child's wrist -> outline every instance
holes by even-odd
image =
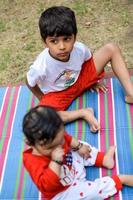
[[[81,148],[83,145],[83,143],[79,142],[77,146],[73,147],[72,148],[73,151],[78,151],[80,148],[81,150]]]
[[[59,165],[63,165],[63,161],[55,159],[53,159],[51,160]]]

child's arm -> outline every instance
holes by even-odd
[[[79,142],[77,139],[74,138],[73,137],[70,145],[71,147],[74,151],[78,151],[79,154],[86,159],[89,158],[91,150],[90,146]]]
[[[26,84],[27,86],[38,99],[41,100],[41,99],[43,95],[43,93],[38,86],[39,85],[36,85],[33,87],[30,86],[26,78]]]
[[[121,175],[118,175],[118,176],[121,181],[123,185],[132,186],[133,188],[133,175],[126,175],[128,174],[124,175],[125,174]]]
[[[49,164],[49,168],[56,173],[57,176],[60,176],[61,165],[63,164],[63,160],[64,152],[63,148],[60,146],[57,147],[52,151],[51,156],[51,162]]]
[[[49,195],[50,193],[52,194],[59,193],[57,192],[64,188],[64,187],[60,182],[60,178],[58,174],[58,170],[60,173],[61,167],[61,165],[52,160],[49,162],[49,160],[46,156],[46,158],[42,156],[33,156],[33,154],[28,152],[30,151],[28,150],[23,153],[23,159],[24,165],[27,170],[32,178],[35,184],[36,184],[40,191],[44,192]],[[56,153],[59,154],[59,152]],[[54,159],[56,158],[57,160],[56,156]],[[54,154],[53,156],[55,156]],[[48,161],[49,163],[48,165]],[[51,199],[50,197],[49,199]]]

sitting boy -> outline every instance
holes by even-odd
[[[77,32],[77,28],[75,16],[74,12],[70,8],[59,6],[49,8],[42,13],[39,22],[40,33],[43,40],[46,48],[42,51],[31,66],[27,74],[27,85],[32,92],[39,100],[41,105],[47,105],[51,106],[57,110],[62,119],[64,123],[72,121],[81,118],[85,120],[89,123],[91,132],[96,132],[100,127],[99,123],[95,117],[92,108],[78,109],[80,110],[65,111],[68,107],[75,98],[83,93],[87,89],[91,87],[97,91],[100,89],[104,92],[108,91],[105,86],[98,83],[98,80],[104,76],[104,68],[107,63],[111,62],[113,71],[116,75],[125,89],[126,95],[125,99],[127,103],[133,103],[133,87],[127,68],[123,59],[119,48],[115,45],[111,43],[106,45],[101,48],[93,55],[92,54],[89,48],[88,48],[82,43],[76,41]]]

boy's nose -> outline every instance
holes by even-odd
[[[60,50],[66,49],[65,48],[64,42],[60,42],[59,45]]]

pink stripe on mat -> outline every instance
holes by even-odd
[[[78,139],[81,140],[82,136],[83,132],[82,134],[82,123],[79,119],[78,126]],[[79,102],[78,109],[84,108],[83,107],[83,95],[78,98]]]
[[[16,87],[14,93],[11,105],[10,114],[10,116],[8,120],[8,125],[6,131],[6,136],[4,137],[8,138],[4,140],[4,142],[1,156],[0,169],[0,180],[1,180],[3,167],[5,160],[5,156],[8,150],[7,148],[8,144],[12,129],[11,130],[12,126],[12,125],[14,117],[16,105],[17,97],[18,97],[19,87]],[[4,118],[5,118],[5,114],[6,110],[4,110],[5,107],[6,109],[6,105],[8,108],[7,104],[9,100],[9,97],[11,92],[11,88],[10,87],[8,93],[7,91],[7,96],[5,100],[5,104],[3,108],[3,114],[4,112],[3,117]]]
[[[109,120],[109,130],[111,130],[111,134],[110,132],[109,137],[110,145],[114,145],[115,144],[114,139],[114,125],[115,121],[114,123],[113,112],[113,104],[112,100],[113,102],[112,91],[114,90],[111,90],[111,79],[107,79],[107,84],[109,87],[108,96],[107,94],[108,100],[107,98],[108,104],[108,111],[109,115],[108,113],[109,118],[108,122]]]
[[[130,113],[131,126],[132,125],[131,127],[133,127],[133,106],[131,104],[129,107]]]
[[[105,132],[104,134],[105,130],[105,109],[103,101],[104,103],[104,94],[105,93],[101,92],[99,94],[99,100],[100,114],[100,128],[101,126],[100,131],[100,144],[101,150],[105,151],[105,139],[106,141],[105,136]]]
[[[21,166],[20,179],[18,185],[18,189],[16,197],[18,198],[16,199],[21,199],[22,192],[24,179],[24,175],[25,169],[23,164],[23,162]],[[26,144],[24,148],[25,150],[26,148]]]
[[[108,87],[108,92],[109,93],[105,94],[101,92],[100,93],[100,109],[101,107],[100,114],[100,121],[102,129],[100,135],[100,143],[101,151],[107,151],[108,145],[110,146],[112,145],[116,145],[115,142],[115,135],[114,124],[115,122],[113,118],[114,114],[113,116],[113,98],[111,87],[111,79],[107,79],[106,84]],[[102,171],[102,176],[107,176],[108,174],[106,169],[102,168],[101,173]],[[117,174],[117,171],[116,166],[111,170],[111,174]],[[112,197],[113,199],[118,200],[120,199],[119,195],[117,194],[113,197]],[[108,127],[106,127],[106,117],[108,117],[107,122],[108,120]],[[107,95],[107,100],[105,103],[104,95]],[[104,106],[107,102],[107,109],[105,112],[105,106]],[[106,115],[106,112],[108,112],[108,115]],[[106,136],[104,135],[107,134]]]
[[[5,93],[5,96],[3,100],[4,101],[3,108],[1,112],[2,113],[1,116],[0,122],[1,121],[0,125],[1,123],[0,128],[1,126],[0,131],[0,139],[2,136],[4,125],[6,115],[7,109],[8,105],[7,107],[9,100],[11,91],[11,87],[8,87]]]

